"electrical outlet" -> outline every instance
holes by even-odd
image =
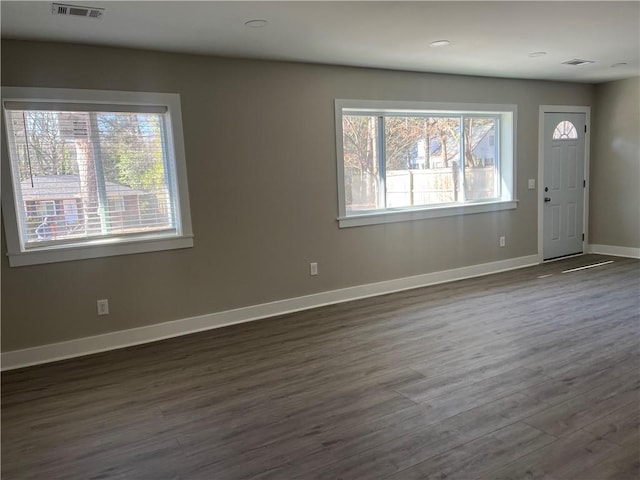
[[[103,315],[107,315],[109,314],[109,310],[108,299],[99,299],[101,300],[97,300],[97,311],[99,316]]]
[[[500,236],[499,239],[499,246],[501,247],[505,247],[506,243],[506,237],[504,236]]]
[[[318,265],[316,262],[312,262],[311,264],[310,262],[310,275],[313,276],[318,275]]]

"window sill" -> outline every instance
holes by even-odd
[[[21,252],[8,252],[10,266],[13,267],[51,263],[96,258],[132,254],[194,247],[193,236],[136,240],[118,243],[106,243],[48,247]]]
[[[450,205],[439,207],[433,207],[417,209],[402,209],[392,210],[370,213],[354,214],[338,218],[339,226],[341,228],[390,223],[445,217],[488,212],[516,209],[518,201],[516,200],[505,201],[487,202],[459,205]]]

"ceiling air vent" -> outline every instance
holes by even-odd
[[[574,66],[579,66],[594,63],[594,61],[579,59],[574,59],[563,62],[562,63],[562,64]]]
[[[55,3],[52,3],[52,14],[57,15],[77,16],[81,17],[96,18],[101,18],[104,13],[105,8],[87,7]]]

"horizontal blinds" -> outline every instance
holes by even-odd
[[[163,114],[168,112],[168,107],[163,105],[134,105],[106,104],[42,101],[4,101],[5,110],[34,111],[82,112],[117,112],[140,113],[150,113]]]
[[[26,248],[91,239],[151,234],[176,230],[173,201],[174,193],[169,166],[172,158],[166,148],[163,112],[132,112],[129,104],[125,111],[114,110],[105,112],[104,105],[94,105],[96,109],[78,111],[77,106],[83,104],[67,104],[65,109],[34,109],[35,103],[30,103],[30,109],[17,109],[18,102],[9,102],[11,107],[7,112],[10,135],[11,160],[17,207],[21,223],[22,243]]]

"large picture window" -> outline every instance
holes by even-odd
[[[191,246],[192,242],[178,95],[46,89],[25,89],[7,88],[2,90],[4,115],[8,152],[8,158],[3,160],[3,177],[10,177],[9,189],[3,188],[3,207],[11,265],[20,265]]]
[[[347,100],[336,100],[336,124],[338,151],[340,226],[353,226],[511,208],[515,208],[514,182],[515,162],[514,153],[515,105],[464,105],[408,104],[404,102],[378,102]]]

